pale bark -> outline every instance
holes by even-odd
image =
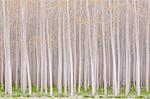
[[[103,43],[103,68],[104,66],[103,70],[103,74],[104,88],[104,94],[107,95],[107,69],[106,64],[107,66],[106,61],[106,49],[105,44],[106,46],[105,41],[105,32],[104,28],[105,30],[104,23],[104,10],[103,3],[101,4],[102,16],[102,31],[103,41],[102,39]],[[104,2],[104,1],[103,0],[103,2]]]
[[[52,48],[51,41],[51,37],[49,32],[52,32],[48,29],[50,28],[48,27],[52,25],[52,23],[51,21],[49,26],[49,22],[48,18],[47,17],[46,24],[46,29],[47,43],[47,50],[48,56],[47,54],[48,58],[48,62],[49,72],[49,78],[50,92],[51,97],[53,94],[53,85],[52,72],[52,64],[53,66],[52,61]]]
[[[4,52],[3,45],[4,47],[3,42],[3,34],[1,34],[1,44],[0,42],[1,46],[1,51],[0,49],[1,53],[0,56],[1,54],[0,60],[1,58],[1,81],[2,89],[4,89],[4,53],[3,55]]]
[[[69,7],[70,9],[69,2],[70,4],[69,0],[67,0],[67,37],[68,41],[67,46],[69,50],[68,49],[69,53],[68,51],[69,56],[68,54],[68,58],[69,62],[68,60],[70,68],[70,72],[71,78],[70,76],[71,84],[71,93],[72,97],[74,93],[73,84],[73,62],[72,58],[73,60],[72,51],[71,40],[71,36],[70,23],[70,18]]]
[[[77,45],[76,43],[77,33],[76,34],[77,30],[76,26],[77,28],[77,23],[75,19],[73,29],[73,58],[74,72],[74,92],[76,92],[76,83],[77,69],[77,49],[76,45]],[[76,12],[77,6],[76,8],[77,4],[76,6],[76,0],[74,0],[73,5],[74,12],[74,16],[77,16],[77,10]]]
[[[66,96],[67,93],[67,59],[66,54],[67,56],[66,43],[66,39],[65,26],[65,16],[63,12],[63,58],[64,64],[63,62],[64,70],[63,68],[64,74],[63,73],[64,77],[64,90]]]
[[[90,1],[86,0],[86,9],[87,19],[89,23],[87,25],[87,34],[86,34],[88,39],[87,44],[89,44],[89,55],[90,61],[91,71],[91,75],[92,89],[92,95],[94,96],[96,91],[95,80],[96,75],[95,74],[95,66],[93,62],[93,58],[92,47],[91,35],[91,31],[90,24],[91,26],[90,21],[90,15],[89,6],[89,2]]]
[[[39,41],[41,41],[41,38],[39,36],[39,20],[38,22],[39,18],[39,1],[36,6],[37,6],[36,17],[36,38],[35,36],[36,48],[35,46],[36,50],[36,65],[37,67],[36,74],[37,72],[36,77],[36,89],[38,92],[39,88],[40,83],[39,85],[40,82],[39,79],[40,79],[40,75],[39,77],[40,73],[40,54],[39,56],[40,52],[39,54],[40,48],[39,50],[40,45],[39,47]]]
[[[83,66],[82,62],[83,64],[82,60],[83,62],[82,57],[83,57],[82,54],[82,26],[81,22],[79,24],[79,76],[78,89],[78,93],[80,93],[80,90],[82,82],[81,79],[82,81],[82,64]],[[80,12],[79,12],[81,16],[82,2],[82,0],[80,0],[80,9],[79,7]],[[81,21],[81,18],[79,18],[79,22],[80,20]]]
[[[117,1],[117,32],[116,30],[117,34],[117,54],[118,62],[117,60],[118,69],[118,73],[117,71],[118,77],[117,75],[118,79],[117,84],[118,84],[117,89],[118,95],[120,92],[120,79],[121,75],[120,77],[121,73],[120,71],[121,69],[121,54],[120,41],[121,41],[120,38],[120,8],[119,10],[120,3],[121,2]]]
[[[3,21],[4,31],[3,29],[4,35],[3,34],[4,38],[3,36],[4,40],[4,53],[5,61],[4,59],[5,63],[5,92],[11,95],[12,93],[12,78],[11,63],[11,58],[10,47],[11,49],[10,44],[10,25],[9,27],[10,23],[9,15],[8,6],[8,1],[6,1],[2,0],[2,4],[3,16]]]
[[[21,3],[21,27],[22,25],[21,30],[21,43],[22,41],[21,50],[21,58],[22,74],[22,83],[23,93],[25,93],[27,88],[27,80],[28,82],[29,90],[29,94],[31,94],[32,90],[31,92],[32,88],[31,83],[30,73],[29,62],[28,54],[27,45],[27,36],[26,38],[27,32],[27,12],[26,14],[27,10],[27,5],[28,1],[27,0],[23,0],[19,3]]]
[[[149,44],[150,41],[150,37],[149,39],[150,33],[149,35],[150,30],[149,32],[150,26],[149,28],[150,22],[150,17],[149,19],[150,15],[150,1],[148,0],[147,1],[148,8],[147,15],[147,25],[146,38],[146,91],[149,92],[149,71],[150,61],[149,63],[150,59],[150,46],[149,48],[150,42]]]
[[[97,84],[95,84],[98,91],[99,87],[99,62],[100,64],[99,60],[99,56],[98,41],[98,26],[96,21],[92,21],[94,22],[93,25],[93,31],[92,35],[93,33],[92,37],[92,41],[93,45],[92,43],[93,47],[93,57],[95,68],[95,83]],[[94,6],[94,12],[93,19],[97,19],[98,18],[97,11],[97,4],[95,1]],[[90,68],[89,69],[90,71]],[[90,86],[90,83],[89,84]]]
[[[140,58],[140,45],[138,44],[140,44],[139,40],[140,36],[139,27],[139,13],[137,11],[137,7],[139,7],[138,4],[139,6],[139,1],[138,0],[134,0],[134,6],[135,18],[134,23],[135,21],[134,25],[135,23],[135,29],[136,35],[135,33],[136,39],[136,85],[137,95],[140,95],[140,66],[141,68],[140,63],[141,65]]]
[[[113,91],[116,96],[117,94],[117,84],[116,71],[116,59],[115,46],[115,33],[113,25],[113,20],[112,9],[111,2],[113,1],[109,0],[109,9],[110,17],[109,22],[110,20],[110,31],[111,35],[110,33],[111,37],[111,40],[112,52],[113,68]]]
[[[131,60],[130,56],[131,52],[130,54],[130,39],[129,32],[130,34],[129,29],[129,8],[128,4],[129,6],[129,2],[130,1],[126,0],[126,95],[128,95],[130,88],[130,58]]]
[[[62,18],[60,17],[62,17],[61,10],[62,9],[58,8],[58,28],[59,26],[58,31],[58,92],[61,93],[62,93],[62,33],[61,31],[62,29],[61,25],[62,21],[61,23]]]
[[[18,77],[19,73],[18,74],[19,66],[19,55],[18,54],[19,52],[18,47],[19,49],[18,44],[18,35],[16,35],[15,49],[16,53],[15,51],[16,57],[15,55],[16,61],[14,62],[16,62],[15,66],[16,64],[16,72],[15,70],[16,74],[16,79],[15,83],[16,85],[16,89],[18,89],[19,83],[19,75]]]

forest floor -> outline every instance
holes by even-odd
[[[81,91],[80,93],[76,93],[74,96],[70,96],[68,93],[68,95],[64,95],[64,92],[61,93],[63,94],[59,94],[57,89],[58,88],[54,87],[53,92],[53,96],[48,95],[50,94],[46,94],[43,91],[43,93],[39,91],[39,92],[36,91],[36,87],[33,87],[32,90],[32,95],[29,95],[29,94],[27,91],[26,94],[23,94],[20,87],[19,89],[18,87],[17,91],[14,85],[13,87],[13,92],[12,96],[9,96],[9,95],[5,93],[4,88],[3,90],[1,86],[0,89],[0,99],[2,98],[5,99],[12,98],[10,99],[30,98],[34,99],[35,98],[46,99],[44,98],[57,99],[79,99],[88,98],[88,99],[92,98],[90,99],[97,98],[95,99],[100,98],[138,98],[136,99],[141,98],[143,98],[150,99],[150,92],[146,92],[144,87],[141,88],[141,95],[139,96],[138,97],[136,91],[135,87],[131,87],[130,92],[127,97],[125,94],[125,88],[123,87],[121,87],[120,92],[121,93],[117,96],[114,95],[112,91],[112,88],[108,88],[108,95],[105,96],[104,94],[104,90],[105,89],[101,88],[97,91],[95,96],[94,97],[90,94],[92,93],[91,91],[91,87],[86,91],[85,92],[83,87],[82,86]],[[48,93],[49,93],[49,89],[48,88]]]

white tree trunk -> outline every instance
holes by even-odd
[[[140,36],[139,27],[139,12],[137,12],[137,7],[139,7],[138,4],[139,6],[139,1],[138,0],[134,0],[134,6],[135,18],[134,22],[135,20],[135,29],[136,35],[135,33],[136,39],[136,85],[137,95],[140,95],[140,66],[141,68],[140,63],[141,65],[140,58],[140,45],[138,44],[140,44],[139,40]]]
[[[81,19],[79,16],[79,76],[78,89],[78,93],[80,93],[81,86],[82,82],[81,79],[82,81],[82,67],[83,63],[82,60],[83,62],[82,57],[83,57],[82,54],[82,28]],[[79,12],[81,15],[82,11],[81,13],[82,5],[82,0],[80,0],[80,7],[79,5],[80,9],[79,7],[80,12]]]
[[[89,23],[87,25],[87,34],[86,34],[88,39],[87,44],[89,44],[89,55],[90,61],[91,71],[91,75],[92,89],[92,94],[94,97],[96,90],[95,82],[96,84],[95,80],[96,82],[95,77],[96,77],[95,72],[95,66],[93,62],[93,52],[92,54],[93,50],[92,49],[93,45],[92,47],[91,35],[91,31],[90,24],[91,26],[90,19],[90,15],[89,6],[89,2],[90,1],[86,0],[86,8],[87,20]]]
[[[70,68],[71,82],[71,95],[73,96],[74,95],[73,82],[73,61],[72,58],[73,60],[72,51],[71,41],[71,37],[70,24],[70,15],[69,10],[70,6],[69,8],[69,2],[70,4],[69,0],[67,0],[67,36],[68,44],[67,42],[68,52],[69,50],[68,55],[68,60]]]
[[[116,52],[115,47],[115,33],[113,25],[114,24],[113,21],[112,8],[111,2],[113,1],[109,0],[109,9],[110,13],[109,11],[110,15],[110,21],[109,19],[110,23],[110,26],[111,38],[112,54],[113,68],[113,91],[116,96],[117,94],[117,84],[116,71],[116,55],[115,50]]]
[[[103,69],[103,73],[104,87],[104,94],[107,95],[107,69],[106,64],[107,66],[106,61],[106,49],[105,44],[106,46],[105,41],[105,33],[104,20],[104,10],[103,3],[101,4],[102,16],[102,33],[103,41],[102,39],[103,43],[103,67],[104,65]],[[103,2],[104,2],[104,1],[103,0]]]
[[[3,42],[4,38],[3,40],[3,34],[1,34],[1,44],[0,42],[1,46],[1,50],[0,50],[1,52],[0,56],[1,55],[0,57],[1,61],[1,81],[2,89],[4,89],[4,51],[3,46],[4,48]]]
[[[53,85],[52,72],[52,64],[53,66],[52,61],[52,51],[51,38],[51,33],[50,35],[51,31],[49,29],[49,25],[50,27],[51,25],[52,27],[52,22],[50,22],[50,26],[49,24],[49,21],[47,17],[46,24],[46,29],[47,43],[47,52],[48,56],[47,54],[48,58],[48,62],[49,72],[49,78],[50,92],[51,97],[53,94]],[[49,14],[48,15],[49,17]]]
[[[4,22],[3,20],[4,32],[3,30],[4,34],[3,36],[4,40],[4,50],[5,64],[5,92],[11,95],[12,93],[12,79],[11,64],[11,58],[10,47],[11,49],[10,44],[10,25],[9,27],[10,23],[8,8],[8,1],[6,1],[2,0],[3,14],[3,18]]]
[[[120,92],[120,81],[121,75],[120,77],[121,73],[120,71],[121,69],[121,55],[120,42],[121,41],[120,38],[120,9],[118,7],[117,11],[117,51],[118,63],[117,61],[118,69],[118,80],[117,85],[118,83],[117,89],[118,94],[117,92],[118,95]],[[120,2],[118,0],[117,5],[119,7],[120,6]]]
[[[26,6],[28,2],[27,0],[22,0],[21,3],[21,43],[22,41],[21,50],[21,59],[22,73],[22,83],[23,93],[25,93],[27,88],[27,82],[28,80],[29,92],[31,94],[32,87],[31,84],[30,72],[29,63],[28,55],[27,42],[26,44],[27,40],[26,36],[27,34],[27,6]]]
[[[62,9],[58,8],[58,28],[59,26],[58,31],[58,89],[59,93],[62,93],[62,31],[61,33],[62,29],[61,25],[62,21],[61,23],[62,18],[60,17],[62,17],[61,10]]]
[[[77,35],[76,31],[77,33],[77,29],[76,26],[77,28],[77,23],[75,19],[74,23],[73,30],[73,58],[74,72],[74,92],[76,92],[76,83],[77,69],[77,49],[76,45],[78,44],[76,44],[77,40],[76,42]],[[77,4],[76,6],[76,0],[74,0],[73,4],[74,14],[75,18],[77,15],[77,10],[76,12],[77,6],[76,8]]]
[[[66,43],[66,38],[65,25],[65,13],[63,13],[63,56],[64,64],[63,62],[64,68],[64,92],[66,96],[67,92],[67,52],[66,48],[67,46],[66,45],[67,41]]]
[[[130,34],[129,29],[129,8],[128,4],[129,6],[129,2],[130,1],[126,0],[126,94],[127,96],[130,90],[130,58],[131,60],[130,56],[131,52],[130,54],[130,39],[129,32]]]
[[[149,48],[150,42],[149,44],[150,41],[150,37],[149,39],[150,33],[149,34],[150,30],[149,32],[150,27],[149,29],[150,22],[150,18],[149,20],[150,14],[150,1],[148,0],[147,1],[148,8],[147,15],[147,25],[146,38],[146,91],[149,92],[149,71],[150,61],[149,63],[150,59],[150,46]]]

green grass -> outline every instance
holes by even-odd
[[[108,95],[105,96],[104,93],[104,88],[99,88],[99,91],[98,89],[95,96],[93,96],[91,95],[92,91],[91,85],[87,90],[86,92],[83,87],[81,87],[81,91],[79,94],[77,91],[73,97],[78,98],[76,97],[87,98],[138,98],[136,99],[141,98],[150,98],[150,92],[146,92],[144,87],[141,87],[141,95],[139,96],[138,97],[136,91],[135,87],[132,86],[130,89],[130,91],[127,97],[125,94],[125,87],[121,87],[120,92],[121,93],[117,96],[114,95],[112,91],[112,87],[109,87],[108,90]],[[10,95],[6,94],[4,88],[3,90],[1,84],[0,87],[0,97],[11,97],[15,98],[20,97],[42,97],[57,98],[69,98],[71,97],[68,91],[67,95],[64,94],[64,88],[61,89],[63,90],[62,94],[59,94],[56,86],[53,87],[53,96],[50,96],[49,93],[49,89],[48,87],[48,92],[46,95],[45,92],[36,91],[36,86],[33,86],[32,89],[32,94],[30,95],[28,91],[24,94],[22,92],[21,88],[18,88],[16,91],[16,88],[14,84],[13,85],[12,90],[13,88],[13,92],[12,96],[8,96]],[[78,89],[78,86],[77,87]]]

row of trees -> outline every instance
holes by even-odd
[[[32,86],[36,86],[37,91],[48,93],[48,88],[50,88],[50,95],[53,95],[53,85],[57,86],[59,93],[62,93],[63,89],[65,94],[69,93],[73,96],[76,92],[80,93],[82,85],[84,87],[84,91],[87,91],[91,86],[92,90],[92,95],[95,95],[97,90],[102,87],[104,88],[104,95],[108,94],[107,90],[112,86],[113,94],[118,95],[122,86],[125,86],[125,94],[128,95],[130,91],[131,86],[135,87],[138,95],[140,95],[141,86],[145,86],[145,90],[149,92],[150,64],[150,12],[150,0],[71,0],[1,0],[0,3],[0,65],[0,76],[2,88],[5,89],[5,93],[12,94],[12,83],[15,83],[16,89],[18,89],[20,85],[24,94],[27,90],[32,95]]]

